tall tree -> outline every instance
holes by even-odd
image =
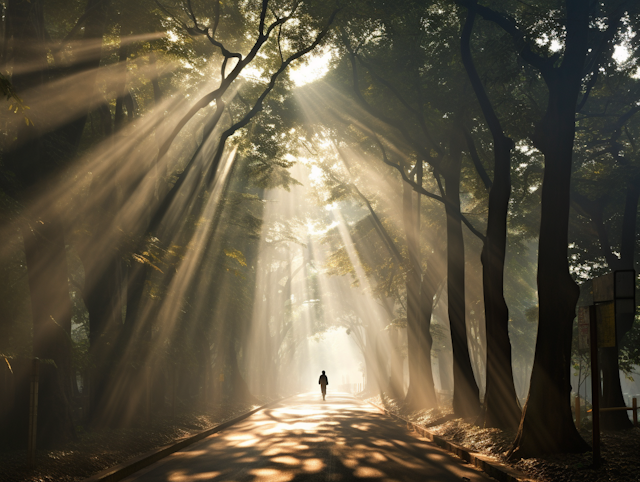
[[[506,136],[476,69],[472,58],[470,43],[476,12],[477,2],[473,2],[469,9],[461,35],[461,58],[493,138],[494,158],[494,177],[490,187],[486,237],[481,256],[483,267],[483,285],[487,348],[486,385],[481,421],[483,426],[515,429],[518,425],[521,413],[515,389],[511,359],[511,345],[509,337],[509,311],[503,294],[504,284],[504,270],[507,236],[507,219],[511,189],[510,171],[511,167],[511,151],[514,146],[513,140]],[[473,148],[471,136],[467,132],[467,143]]]
[[[575,0],[566,0],[563,4],[561,21],[565,32],[563,52],[547,57],[537,53],[520,26],[512,18],[489,8],[478,6],[477,14],[495,23],[513,37],[524,60],[538,70],[547,87],[548,95],[545,114],[536,124],[532,138],[533,144],[544,154],[545,164],[542,188],[541,217],[538,265],[539,320],[536,349],[529,392],[517,437],[510,452],[512,456],[531,456],[543,453],[585,451],[588,447],[577,431],[573,423],[569,401],[570,385],[570,362],[572,326],[579,289],[570,274],[567,254],[571,170],[575,132],[575,115],[589,54],[590,34],[590,17],[597,14],[589,4]],[[621,11],[615,6],[609,6],[608,33],[617,30]],[[463,2],[470,7],[472,2]],[[602,54],[594,51],[593,56]]]

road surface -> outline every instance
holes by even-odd
[[[424,439],[419,438],[374,408],[344,393],[336,394],[329,392],[325,402],[319,393],[296,396],[255,414],[241,422],[173,454],[125,479],[128,482],[161,482],[229,481],[246,482],[333,481],[340,482],[356,480],[399,482],[415,481],[460,482],[466,478],[474,482],[495,480],[438,448]]]

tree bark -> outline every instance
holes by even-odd
[[[455,415],[463,418],[477,416],[480,410],[479,389],[474,376],[470,358],[467,336],[465,316],[466,311],[465,288],[465,259],[462,226],[459,215],[460,209],[460,180],[462,155],[460,138],[454,134],[451,141],[451,149],[448,166],[443,171],[445,178],[445,207],[447,218],[447,271],[448,309],[453,355],[453,373],[454,383],[453,406]]]
[[[546,114],[537,125],[534,134],[534,145],[544,153],[545,163],[542,190],[538,267],[539,319],[536,347],[529,392],[517,436],[510,451],[510,457],[532,457],[547,453],[574,453],[588,450],[588,445],[580,436],[573,421],[570,403],[570,378],[572,327],[579,290],[570,274],[567,255],[572,155],[575,132],[575,112],[587,50],[589,5],[579,0],[567,0],[567,31],[564,58],[559,68],[549,66],[541,71],[549,91]]]
[[[419,211],[415,203],[413,189],[407,182],[403,182],[403,220],[409,255],[409,270],[406,275],[407,309],[407,330],[408,352],[409,384],[405,398],[405,406],[411,410],[430,408],[437,406],[430,359],[431,337],[429,332],[433,295],[423,300],[423,290],[421,276],[419,241]]]
[[[37,231],[27,228],[22,229],[28,273],[33,323],[33,357],[41,359],[37,434],[39,447],[51,447],[76,437],[71,414],[71,303],[69,295],[67,263],[64,236],[59,222],[40,217],[38,221],[40,225]]]
[[[377,335],[374,328],[370,326],[363,326],[365,342],[365,377],[366,381],[365,392],[371,395],[380,394],[381,388],[380,389],[382,379],[379,369],[379,365],[377,345]]]
[[[28,275],[33,325],[33,356],[42,360],[40,371],[38,437],[37,446],[50,447],[75,437],[70,408],[72,394],[71,343],[71,301],[69,296],[68,275],[64,230],[55,209],[35,211],[27,208],[25,225],[21,227]],[[7,8],[8,36],[13,38],[13,57],[16,62],[31,65],[31,70],[13,76],[12,81],[16,90],[28,106],[29,100],[23,94],[31,89],[36,89],[44,84],[48,66],[45,45],[43,2],[39,0],[28,2],[10,1]],[[18,146],[5,157],[6,166],[15,174],[17,182],[15,197],[27,206],[46,185],[47,176],[55,169],[56,163],[44,145],[42,133],[34,126],[21,125],[16,135]]]
[[[623,318],[617,317],[617,340],[616,347],[600,349],[601,365],[603,378],[602,397],[602,408],[626,406],[622,391],[618,359],[620,347],[626,334],[631,330],[634,320],[634,315],[630,314]],[[634,256],[636,235],[637,211],[640,194],[640,188],[632,179],[627,186],[621,238],[620,259],[610,265],[611,270],[624,269],[634,269]],[[601,413],[601,427],[606,430],[623,430],[633,426],[626,411],[611,411]],[[608,243],[601,248],[610,252],[611,247]]]
[[[424,407],[433,408],[438,406],[438,401],[433,374],[432,353],[433,340],[430,332],[432,315],[433,313],[434,299],[437,289],[438,272],[431,262],[424,271],[421,285],[420,298],[420,313],[419,324],[420,346],[419,357],[421,397],[424,401]]]
[[[633,269],[634,265],[633,255],[635,240],[638,199],[640,192],[635,182],[632,180],[628,183],[624,209],[620,247],[620,259],[613,252],[609,234],[603,220],[604,201],[602,199],[592,200],[577,192],[571,191],[572,200],[587,217],[588,216],[599,238],[601,253],[612,272],[621,269]],[[621,386],[618,359],[618,348],[627,332],[631,329],[634,316],[630,315],[626,320],[617,319],[617,347],[605,348],[599,348],[603,383],[602,392],[603,397],[601,402],[603,408],[624,406],[624,399]],[[601,428],[605,430],[619,430],[629,428],[633,425],[625,411],[611,411],[601,413]]]
[[[396,399],[400,399],[404,398],[404,392],[403,381],[404,377],[403,360],[400,354],[399,329],[395,328],[391,328],[389,331],[389,337],[391,350],[390,357],[390,372],[388,385],[391,396]]]
[[[486,389],[482,411],[477,424],[486,427],[495,427],[508,430],[517,428],[521,412],[514,385],[509,330],[509,312],[504,297],[504,266],[506,253],[507,221],[509,202],[511,191],[510,164],[510,154],[515,143],[505,135],[474,65],[470,48],[470,38],[476,12],[474,3],[469,9],[461,37],[462,60],[473,88],[493,137],[494,157],[495,161],[494,176],[489,193],[489,199],[486,237],[481,255],[483,270],[483,289],[485,312],[487,361],[486,370]]]
[[[237,360],[237,354],[234,345],[233,341],[226,353],[227,357],[227,361],[226,365],[230,372],[231,381],[231,394],[234,401],[253,402],[256,400],[254,396],[251,393],[240,371]]]

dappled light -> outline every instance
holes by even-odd
[[[345,393],[332,393],[324,403],[317,393],[294,396],[278,407],[264,410],[254,420],[237,425],[233,431],[212,436],[194,447],[170,456],[152,468],[125,480],[129,482],[150,480],[183,481],[198,480],[204,474],[208,474],[210,480],[305,480],[315,474],[322,474],[323,478],[336,481],[361,479],[380,480],[459,480],[464,476],[474,480],[489,480],[471,468],[457,467],[455,460],[422,440],[416,439],[390,420],[381,418],[378,411],[370,406],[365,406]],[[436,465],[424,462],[427,455],[430,460],[437,460]],[[190,470],[183,469],[185,460],[189,461]],[[311,418],[317,419],[313,423],[305,422]]]

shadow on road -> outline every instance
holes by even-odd
[[[306,394],[288,400],[282,404],[258,413],[245,421],[169,457],[127,480],[181,482],[212,480],[256,481],[267,480],[271,482],[313,480],[345,481],[357,479],[388,481],[461,481],[463,476],[473,480],[492,480],[431,445],[412,436],[403,427],[346,394],[329,394],[323,403],[320,394]]]

